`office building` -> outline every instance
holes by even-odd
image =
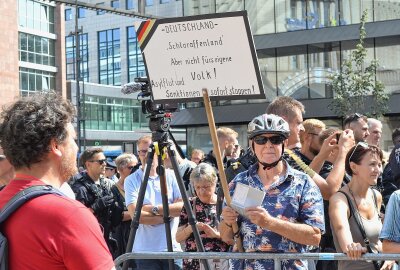
[[[366,41],[367,53],[367,60],[378,59],[380,67],[377,71],[377,78],[383,82],[390,97],[389,110],[384,119],[382,146],[385,151],[391,148],[391,131],[400,125],[400,106],[400,47],[400,1],[376,0],[367,1],[355,0],[254,0],[250,1],[240,0],[183,0],[183,16],[246,10],[253,34],[266,95],[266,100],[221,101],[215,102],[214,113],[217,124],[232,127],[239,132],[241,144],[247,145],[246,132],[246,125],[254,116],[264,113],[269,102],[277,96],[284,95],[291,96],[303,102],[306,108],[305,118],[320,118],[330,125],[341,127],[342,121],[328,108],[334,94],[330,82],[329,75],[338,70],[343,62],[354,48],[359,38],[359,22],[364,9],[368,9],[368,20],[366,24],[367,37]],[[186,110],[178,112],[173,122],[174,126],[187,128],[187,144],[196,148],[211,149],[209,130],[202,103],[189,103]],[[365,104],[367,111],[369,104]]]
[[[136,139],[145,134],[149,134],[148,119],[142,112],[141,101],[137,101],[137,94],[125,95],[121,94],[121,87],[128,82],[133,82],[134,78],[146,76],[143,60],[137,41],[133,23],[139,19],[130,17],[108,13],[101,10],[92,10],[82,7],[78,7],[78,27],[80,31],[80,65],[81,81],[80,86],[81,100],[81,146],[102,146],[107,155],[115,156],[124,151],[134,152]],[[66,76],[69,95],[72,101],[76,103],[75,58],[75,6],[65,6],[65,12]],[[182,15],[182,1],[171,0],[155,1],[146,0],[145,5],[146,13],[161,17]],[[116,0],[112,1],[96,1],[97,7],[106,6],[126,11],[138,12],[138,4],[136,0]],[[186,140],[184,132],[175,131],[173,136],[181,143]],[[93,4],[93,1],[81,1]]]
[[[64,36],[64,7],[53,3],[36,0],[4,0],[0,2],[0,37],[2,41],[0,45],[0,105],[8,104],[20,96],[25,96],[40,91],[54,89],[66,97],[65,80],[65,68],[64,57],[58,57],[64,55],[65,50],[64,39],[59,37]]]

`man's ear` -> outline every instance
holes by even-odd
[[[60,147],[59,145],[54,138],[52,140],[51,138],[50,145],[50,151],[51,153],[56,155],[60,157],[62,156],[62,150],[61,152]]]

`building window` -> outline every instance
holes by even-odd
[[[111,1],[111,7],[115,8],[119,8],[120,6],[119,0],[113,0],[115,1]]]
[[[134,1],[135,0],[126,0],[126,9],[128,10],[132,9],[136,9],[136,7]]]
[[[72,10],[70,9],[65,9],[65,21],[69,21],[72,20]]]
[[[153,6],[154,5],[154,1],[152,0],[146,0],[146,6]]]
[[[169,0],[160,0],[161,5],[162,4],[169,3]]]
[[[120,29],[109,29],[111,30],[102,31],[98,32],[98,44],[99,66],[99,84],[116,85],[121,85],[121,67],[120,44]]]
[[[55,20],[54,15],[54,7],[38,1],[28,0],[18,0],[18,15],[19,25],[22,27],[28,28],[44,32],[54,33],[54,24]],[[67,10],[65,10],[65,20],[69,20],[73,18],[68,14]]]
[[[55,66],[55,40],[49,39],[44,37],[32,35],[21,32],[19,34],[19,60],[24,62],[28,62],[42,65]]]
[[[78,18],[85,18],[86,16],[86,9],[84,8],[79,7],[78,10]]]
[[[66,80],[75,80],[75,53],[76,47],[75,40],[75,36],[67,36],[66,39]],[[88,33],[79,35],[80,39],[79,38],[80,56],[81,60],[80,65],[80,78],[87,82],[89,81],[89,77],[88,62],[89,62],[88,55]]]
[[[85,95],[84,112],[86,128],[94,130],[122,130],[131,131],[140,128],[148,127],[148,121],[141,111],[141,104],[139,101],[130,99],[108,98],[97,96]]]
[[[139,77],[145,77],[146,75],[144,63],[143,59],[137,40],[136,32],[133,26],[127,28],[128,44],[128,78],[129,82],[135,81],[134,80],[134,78]]]
[[[38,91],[51,90],[55,90],[55,74],[50,72],[26,68],[20,68],[19,72],[20,90],[22,96],[28,96]]]
[[[97,10],[96,14],[97,12],[97,15],[102,15],[106,13],[106,11],[104,10]],[[104,2],[100,3],[98,3],[97,6],[100,6],[104,5]],[[102,7],[98,7],[100,8]]]

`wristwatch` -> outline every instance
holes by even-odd
[[[154,206],[152,209],[153,216],[154,215],[161,215],[159,214],[159,210],[158,206]]]

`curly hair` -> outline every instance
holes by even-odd
[[[22,98],[3,110],[0,116],[0,142],[5,154],[13,166],[17,169],[24,167],[30,168],[33,164],[41,162],[46,154],[50,151],[50,144],[53,139],[58,143],[62,143],[65,139],[67,135],[66,125],[72,122],[75,115],[75,108],[69,101],[64,99],[53,91],[48,92],[41,92],[31,96]]]

